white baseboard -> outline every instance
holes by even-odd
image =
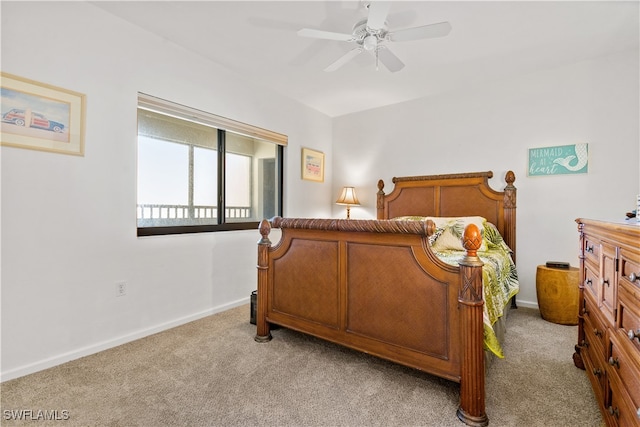
[[[251,298],[247,297],[236,301],[209,309],[167,322],[159,324],[149,328],[143,329],[112,339],[81,348],[33,363],[9,370],[0,373],[0,383],[50,368],[83,357],[102,351],[176,327],[193,321],[249,303]]]
[[[540,310],[537,302],[526,301],[518,299],[516,295],[516,303],[518,307],[529,308]]]

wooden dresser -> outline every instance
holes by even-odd
[[[640,222],[606,222],[580,218],[576,220],[580,236],[580,295],[578,339],[574,356],[574,365],[586,370],[607,426],[640,426]]]

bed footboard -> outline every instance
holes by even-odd
[[[482,263],[475,253],[483,242],[480,232],[475,225],[468,226],[464,235],[464,245],[468,253],[458,267],[445,264],[432,253],[427,239],[434,229],[433,222],[373,220],[288,219],[278,218],[260,223],[261,238],[258,244],[258,287],[255,341],[264,342],[271,340],[270,325],[280,325],[433,374],[460,383],[460,405],[456,415],[468,425],[483,426],[488,424],[485,408],[485,385],[483,335]],[[275,245],[268,239],[272,227],[282,230],[281,240]]]

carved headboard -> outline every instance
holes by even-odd
[[[482,172],[425,176],[393,177],[394,189],[388,194],[383,193],[384,183],[381,179],[378,183],[377,204],[377,219],[390,219],[402,216],[428,216],[445,217],[468,216],[482,216],[497,227],[505,241],[514,252],[514,262],[516,247],[516,199],[515,176],[512,171],[508,171],[505,176],[506,186],[503,191],[492,190],[487,181],[494,176],[492,171]]]

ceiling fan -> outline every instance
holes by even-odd
[[[297,32],[298,36],[320,39],[343,41],[357,44],[354,48],[324,69],[328,72],[335,71],[364,51],[370,52],[375,56],[377,69],[379,60],[390,72],[396,72],[404,68],[404,63],[389,49],[385,43],[390,42],[398,42],[432,38],[447,36],[451,30],[450,22],[443,22],[393,31],[389,31],[386,25],[387,16],[391,6],[392,1],[372,1],[366,5],[368,9],[368,18],[357,22],[354,26],[351,34],[339,33],[315,29],[305,28]]]

